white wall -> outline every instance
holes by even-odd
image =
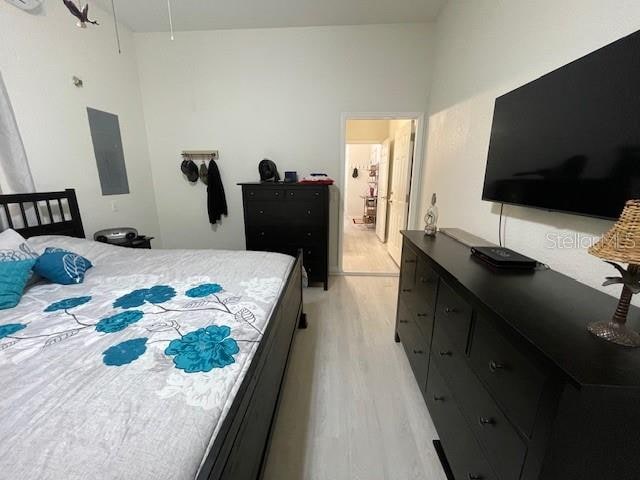
[[[362,218],[364,211],[364,201],[361,197],[366,194],[369,187],[369,166],[371,163],[373,144],[346,144],[346,166],[347,164],[345,179],[345,214],[349,219],[357,217]],[[354,168],[358,168],[358,177],[353,178],[352,173]]]
[[[429,128],[421,204],[424,212],[432,192],[437,192],[441,226],[459,227],[497,243],[498,207],[481,199],[481,195],[495,98],[515,88],[640,28],[640,1],[620,0],[613,2],[598,0],[531,1],[527,0],[485,0],[463,1],[450,0],[445,7],[436,25],[436,52],[430,102]],[[517,207],[506,206],[506,245],[546,263],[555,269],[599,289],[605,275],[615,274],[613,269],[587,253],[585,248],[550,248],[547,236],[599,235],[611,226],[611,222],[570,215]],[[611,287],[601,289],[613,295],[619,294],[619,289]]]
[[[134,43],[131,33],[121,24],[123,55],[117,55],[113,23],[110,15],[91,6],[91,15],[101,22],[100,27],[89,26],[86,30],[75,27],[76,21],[68,12],[61,1],[46,1],[42,10],[34,14],[24,12],[5,2],[0,2],[0,67],[16,116],[37,189],[43,191],[76,188],[86,233],[90,236],[97,229],[113,226],[135,226],[144,234],[158,236],[159,232],[152,183]],[[88,106],[118,114],[119,118],[131,194],[102,197],[86,112]],[[78,89],[71,84],[73,74],[84,80],[84,88]],[[111,203],[116,200],[118,212],[111,212]]]
[[[141,84],[159,216],[164,246],[244,249],[243,219],[240,188],[235,182],[258,180],[257,163],[265,157],[275,160],[280,171],[297,170],[300,176],[315,171],[326,172],[336,180],[340,179],[340,144],[341,112],[360,112],[422,111],[426,108],[431,66],[431,27],[425,24],[210,31],[177,33],[173,43],[166,33],[136,34]],[[179,170],[179,152],[184,149],[217,148],[221,154],[219,164],[229,206],[229,217],[215,228],[207,223],[205,186],[185,183]],[[331,200],[330,267],[337,266],[338,192],[334,186]]]

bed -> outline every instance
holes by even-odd
[[[47,246],[69,250],[88,258],[93,264],[83,284],[66,286],[42,282],[29,287],[17,308],[0,311],[0,410],[0,473],[8,478],[66,479],[144,479],[253,480],[261,475],[296,326],[306,326],[302,305],[302,259],[273,253],[200,250],[136,250],[86,241],[74,190],[54,192],[0,196],[0,219],[27,238],[28,247],[40,254]]]

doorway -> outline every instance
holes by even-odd
[[[401,231],[410,224],[411,191],[416,147],[416,132],[419,125],[419,117],[346,118],[344,124],[343,192],[340,245],[340,267],[344,274],[398,275],[402,243]]]

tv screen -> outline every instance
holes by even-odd
[[[626,200],[640,197],[640,32],[636,32],[496,99],[482,199],[503,203],[515,204],[606,218],[618,218]]]

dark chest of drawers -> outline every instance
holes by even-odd
[[[241,183],[243,200],[246,246],[247,250],[272,251],[295,256],[298,249],[302,249],[304,266],[310,282],[323,283],[325,291],[328,287],[329,188],[325,185],[309,185],[278,183]]]
[[[472,258],[467,247],[441,234],[432,239],[421,232],[404,231],[396,326],[396,341],[401,341],[438,433],[438,445],[450,477],[460,480],[635,480],[640,479],[640,351],[621,348],[592,337],[586,330],[587,323],[612,316],[617,300],[551,270],[532,273],[492,272]],[[638,329],[638,308],[631,313],[633,327]]]

